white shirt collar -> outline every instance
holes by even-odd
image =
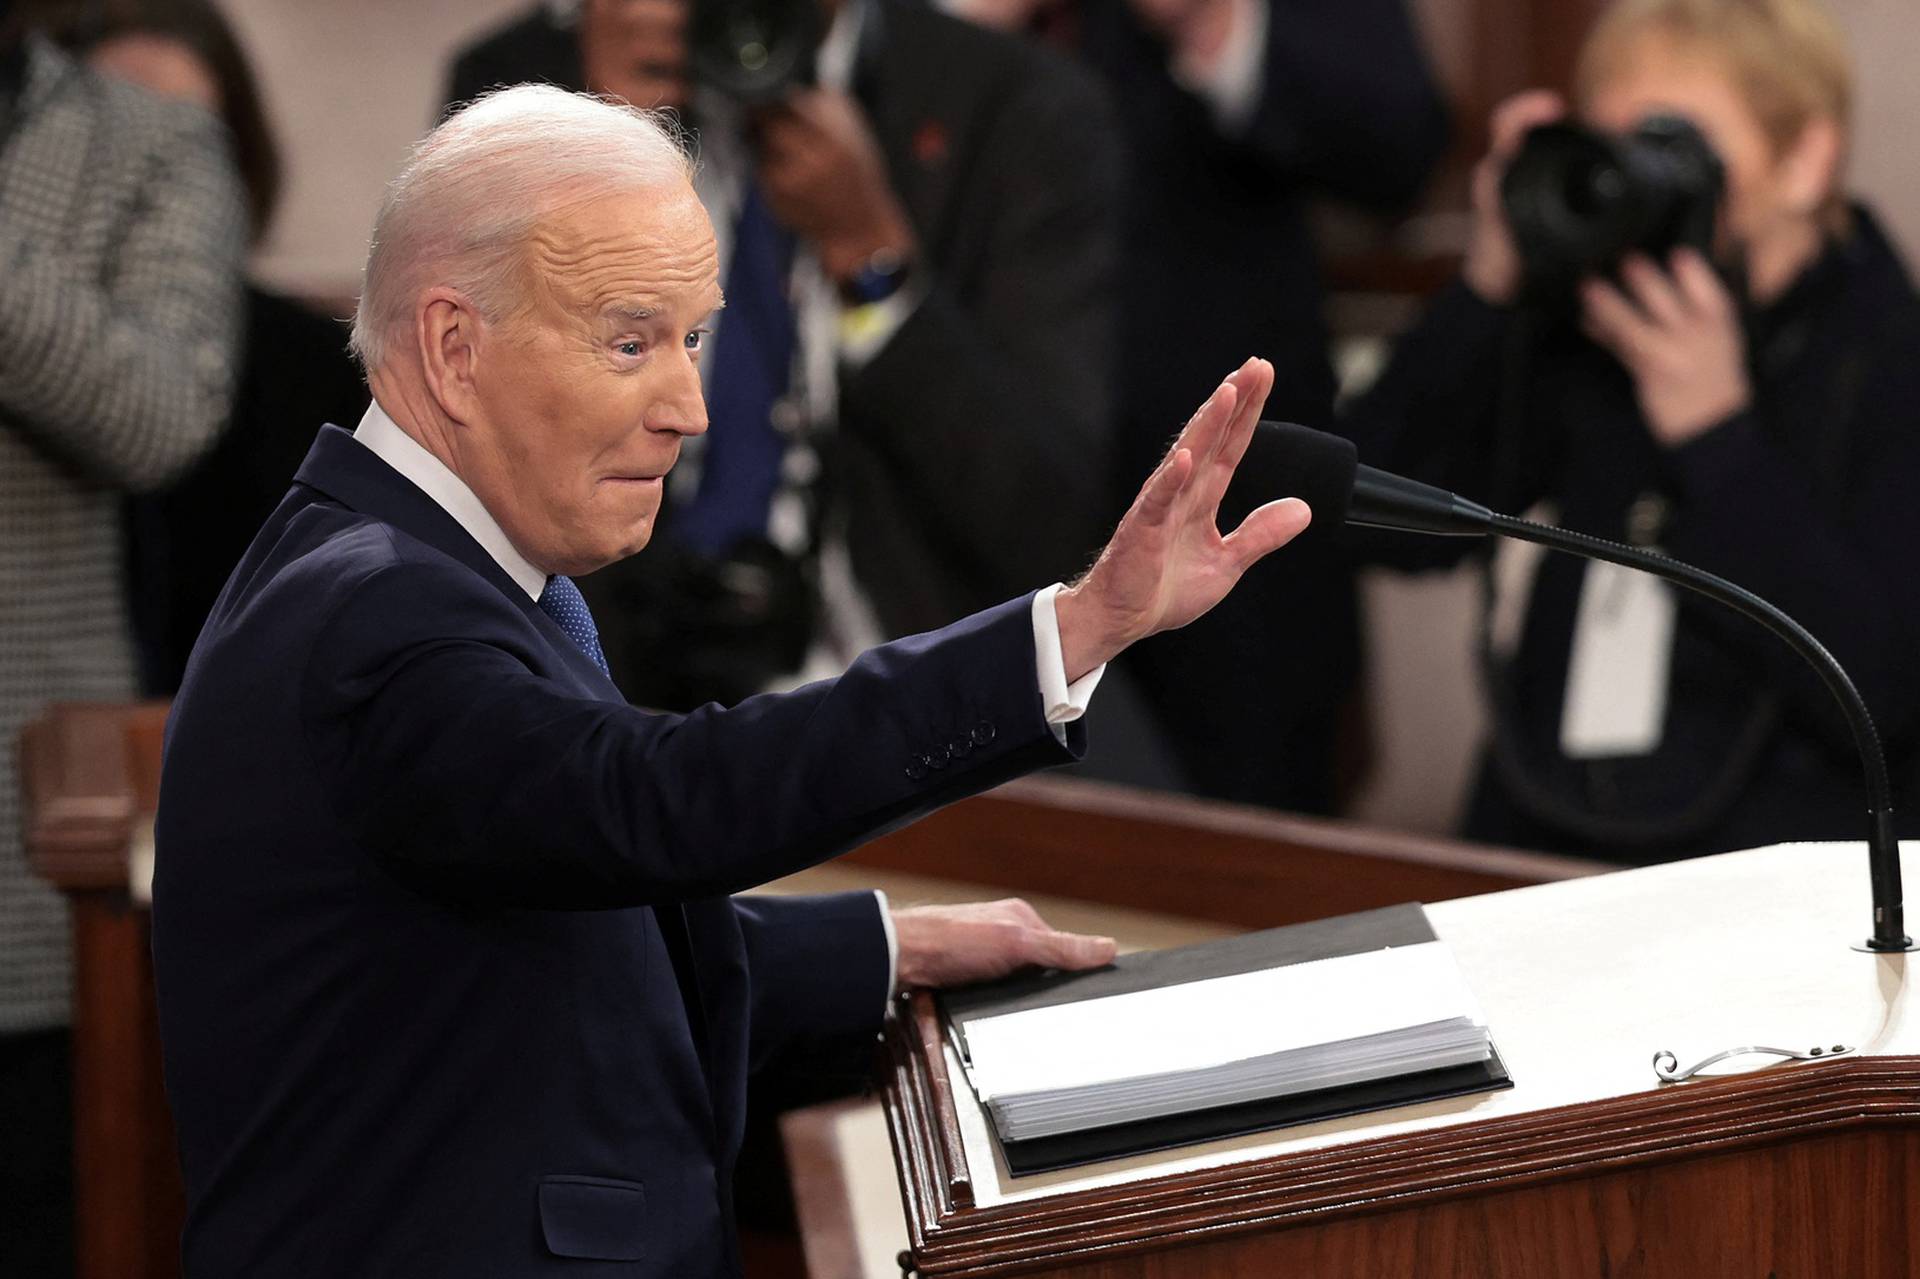
[[[354,432],[355,438],[445,510],[533,600],[537,600],[545,588],[549,576],[530,563],[517,549],[471,489],[449,467],[407,433],[374,400]]]

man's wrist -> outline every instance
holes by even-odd
[[[1117,656],[1129,643],[1095,600],[1087,595],[1084,583],[1062,588],[1054,598],[1062,658],[1068,684],[1075,683]]]

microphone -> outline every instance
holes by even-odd
[[[1261,422],[1256,445],[1264,458],[1260,470],[1279,492],[1303,498],[1326,528],[1341,523],[1446,536],[1498,535],[1651,573],[1736,610],[1771,630],[1814,667],[1842,708],[1863,763],[1869,807],[1868,846],[1874,922],[1870,936],[1855,948],[1875,952],[1898,952],[1916,949],[1904,930],[1901,872],[1888,773],[1881,742],[1868,708],[1850,677],[1825,646],[1782,610],[1726,579],[1665,556],[1612,541],[1504,515],[1445,490],[1359,464],[1356,445],[1341,437],[1293,424]]]

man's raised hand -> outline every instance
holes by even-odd
[[[1236,530],[1222,536],[1217,526],[1218,507],[1252,439],[1273,380],[1272,365],[1255,357],[1236,370],[1195,413],[1133,503],[1095,564],[1080,582],[1058,593],[1056,607],[1067,678],[1077,680],[1139,639],[1192,622],[1224,598],[1253,564],[1307,528],[1312,513],[1300,499],[1284,496],[1255,509]]]

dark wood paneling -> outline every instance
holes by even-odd
[[[1071,778],[1036,778],[1015,782],[945,810],[846,855],[850,863],[1253,928],[1268,927],[1408,901],[1433,902],[1584,875],[1609,869],[1600,863],[1404,834],[1347,822],[1302,817]]]

